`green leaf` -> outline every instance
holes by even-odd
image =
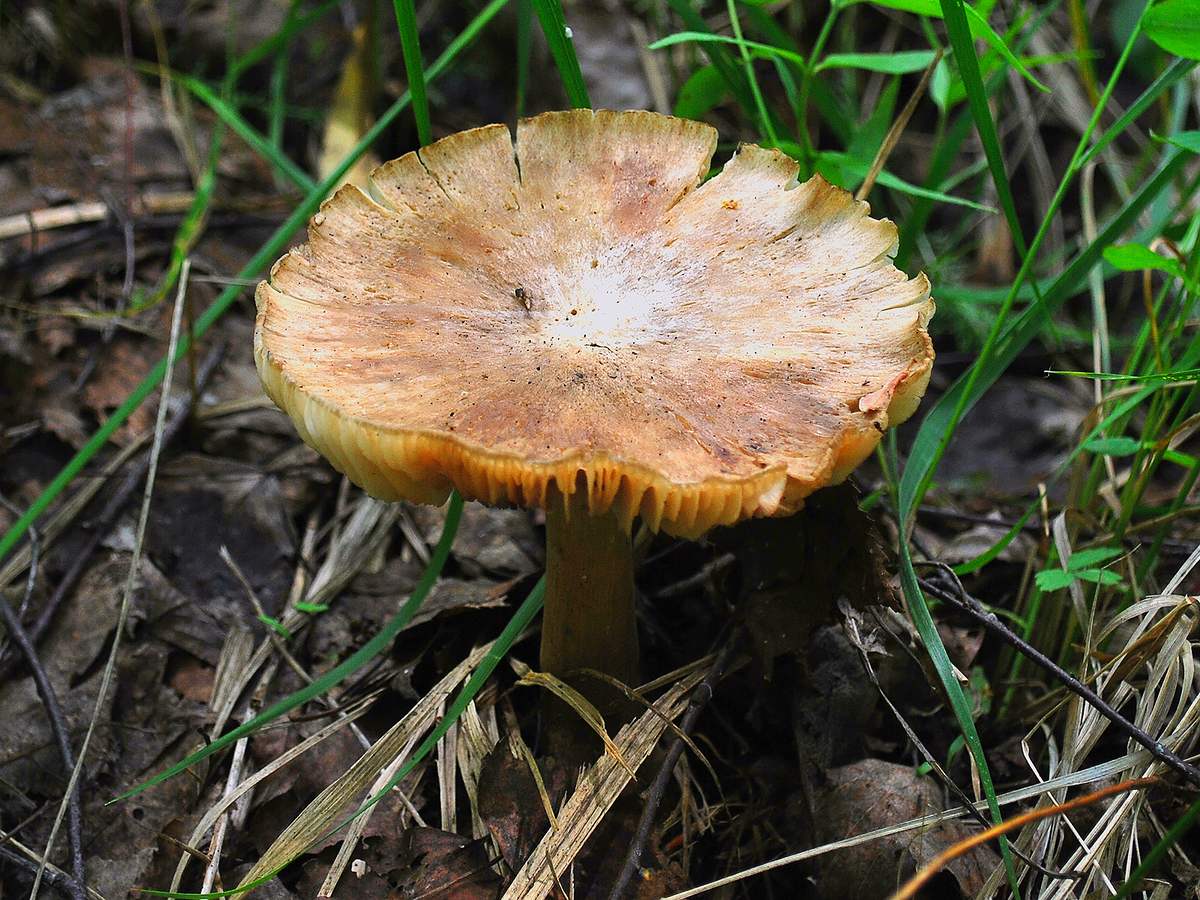
[[[848,178],[848,174],[838,163],[838,158],[844,157],[844,154],[822,153],[815,161],[814,166],[815,173],[820,175],[831,184],[844,188],[853,182]],[[862,177],[860,172],[858,179]]]
[[[318,614],[327,611],[329,608],[328,604],[315,604],[302,601],[298,601],[295,605],[296,611],[312,614]]]
[[[285,639],[290,640],[292,636],[290,632],[278,619],[265,615],[259,615],[258,618],[262,623],[271,629],[277,634]]]
[[[1110,586],[1118,584],[1122,581],[1121,576],[1114,572],[1108,570],[1094,569],[1087,569],[1075,573],[1078,578],[1082,580],[1101,585]]]
[[[1122,555],[1124,551],[1119,548],[1103,547],[1085,549],[1072,553],[1065,567],[1067,571],[1078,573],[1093,568],[1114,558]]]
[[[683,31],[663,38],[649,45],[648,50],[657,50],[685,42],[730,44],[750,49],[757,55],[768,58],[779,58],[793,63],[803,68],[807,68],[808,63],[806,58],[800,54],[764,43],[738,39],[730,36],[694,31]]]
[[[943,58],[935,67],[929,86],[930,97],[941,112],[945,114],[950,107],[958,98],[954,96],[955,80],[951,67],[947,58]]]
[[[1162,256],[1145,246],[1138,244],[1126,244],[1106,248],[1102,254],[1108,262],[1121,271],[1139,271],[1148,269],[1161,271],[1182,279],[1185,275],[1182,265],[1177,259]]]
[[[930,17],[941,18],[942,14],[939,0],[870,0],[877,5],[896,10]],[[865,0],[835,0],[834,8],[839,10],[849,6],[856,2],[865,2]]]
[[[1160,139],[1183,149],[1187,150],[1200,155],[1200,131],[1189,131],[1180,133],[1164,139]]]
[[[1084,442],[1084,450],[1097,454],[1112,457],[1121,457],[1133,455],[1141,449],[1142,445],[1140,441],[1130,437],[1121,436],[1106,438],[1093,438]]]
[[[817,72],[831,68],[853,68],[889,74],[906,74],[922,71],[927,68],[936,56],[935,51],[904,51],[889,53],[854,53],[832,54],[824,58],[815,68]]]
[[[1161,48],[1178,56],[1200,61],[1200,0],[1166,0],[1150,9],[1143,18],[1142,24],[1144,33]]]
[[[1038,81],[1012,52],[1006,40],[996,33],[987,20],[985,14],[965,2],[963,8],[967,17],[969,29],[973,37],[985,41],[1028,81],[1042,91],[1049,93],[1049,89]],[[942,4],[936,0],[871,0],[878,5],[902,11],[935,18],[944,18]],[[839,10],[862,0],[835,0],[834,9]],[[1200,2],[1200,0],[1188,0],[1188,2]]]
[[[1036,574],[1035,581],[1039,589],[1045,592],[1049,592],[1069,587],[1075,580],[1075,575],[1061,569],[1049,569]]]
[[[1191,455],[1175,450],[1169,448],[1164,450],[1162,455],[1164,460],[1168,461],[1187,468],[1194,468],[1197,464],[1197,458]]]
[[[984,212],[997,213],[997,209],[973,201],[914,185],[885,170],[881,170],[878,174],[876,180],[879,185],[907,194],[924,197],[943,203],[963,206]],[[835,151],[822,152],[818,168],[825,164],[835,165],[842,171],[851,173],[863,178],[870,167],[869,163]]]
[[[680,90],[674,109],[674,115],[682,118],[699,119],[724,99],[730,90],[717,66],[710,64],[699,68],[687,81]]]

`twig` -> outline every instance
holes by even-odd
[[[136,262],[135,238],[133,222],[134,170],[134,143],[135,135],[134,112],[134,100],[138,85],[134,70],[132,29],[129,12],[129,0],[121,0],[118,6],[123,48],[125,101],[124,116],[124,196],[118,215],[123,233],[125,252],[125,273],[121,298],[122,305],[127,304],[132,292]],[[110,323],[110,329],[115,327],[115,323]]]
[[[50,803],[46,802],[17,825],[7,832],[0,830],[0,847],[12,840],[27,827],[43,815],[49,807]]]
[[[855,199],[861,201],[868,196],[893,149],[898,142],[919,101],[923,95],[934,72],[944,53],[944,48],[939,47],[934,58],[927,67],[917,87],[897,118],[893,123],[878,152],[867,175],[855,194]]]
[[[749,632],[745,625],[740,625],[728,638],[706,676],[694,691],[687,709],[678,726],[678,732],[653,782],[643,793],[644,805],[635,836],[622,869],[617,877],[609,894],[609,900],[619,900],[624,894],[640,864],[642,853],[648,841],[658,808],[665,793],[667,785],[685,746],[685,735],[689,734],[701,713],[714,694],[715,687]]]
[[[19,618],[25,615],[32,597],[36,582],[41,550],[41,538],[38,529],[32,524],[29,529],[30,560],[29,565],[29,571],[26,581],[26,586],[20,608],[16,613]],[[18,518],[22,515],[23,511],[6,498],[0,495],[0,503],[11,513]],[[0,656],[4,651],[5,647],[0,647]],[[1,678],[4,673],[0,673]]]
[[[948,591],[927,579],[920,580],[922,589],[971,617],[999,639],[1029,659],[1091,705],[1121,733],[1145,747],[1153,756],[1195,785],[1200,787],[1200,770],[1190,764],[1121,715],[1089,687],[1018,636],[997,617],[957,584],[954,592]]]
[[[92,556],[146,476],[150,463],[148,452],[132,469],[94,522],[92,536],[86,545],[76,556],[34,624],[28,630],[29,639],[36,645],[45,634],[59,606],[83,574]],[[223,357],[225,348],[217,345],[208,354],[197,376],[195,389],[173,415],[164,432],[164,444],[169,444],[175,439],[189,419],[212,374]],[[10,656],[0,660],[0,681],[13,672],[18,657]]]
[[[38,657],[36,648],[25,631],[18,617],[7,601],[0,597],[0,617],[9,631],[12,639],[20,649],[30,669],[43,704],[58,751],[67,772],[71,772],[75,765],[65,724],[55,691]],[[68,835],[71,853],[72,876],[69,891],[74,900],[82,900],[86,897],[81,832],[81,816],[79,800],[79,786],[77,780],[67,794],[68,812]]]
[[[112,217],[111,205],[104,201],[85,201],[78,203],[29,211],[0,218],[0,241],[15,237],[34,236],[59,228],[103,222]],[[194,198],[192,192],[161,192],[134,196],[131,212],[136,216],[183,213],[190,207]]]
[[[79,895],[75,891],[76,884],[73,879],[60,871],[48,870],[44,876],[49,885],[61,891],[65,895],[73,898]],[[38,870],[38,865],[25,857],[4,847],[0,847],[0,858],[10,863],[25,869],[32,874]]]

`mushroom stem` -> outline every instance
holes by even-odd
[[[634,606],[632,545],[629,533],[611,510],[597,516],[589,513],[586,492],[576,491],[569,498],[556,491],[546,510],[547,562],[541,653],[542,669],[562,679],[577,669],[592,668],[633,686],[638,682],[638,647]],[[593,697],[596,692],[587,686],[584,692]]]

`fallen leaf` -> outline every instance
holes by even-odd
[[[495,900],[500,894],[503,881],[491,868],[484,843],[472,841],[438,829],[414,827],[407,830],[404,835],[402,860],[408,865],[401,873],[394,896],[416,900]]]
[[[827,771],[828,780],[815,798],[814,813],[818,841],[825,844],[943,811],[942,792],[931,778],[920,776],[911,768],[873,759],[868,759]],[[817,857],[819,892],[823,900],[870,900],[889,897],[908,878],[943,851],[973,833],[975,829],[961,821],[948,821],[882,838]],[[989,847],[981,846],[950,861],[943,871],[948,873],[960,897],[974,897],[1001,861]]]

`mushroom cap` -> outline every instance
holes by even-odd
[[[934,308],[924,274],[910,280],[892,264],[898,234],[892,222],[870,219],[868,206],[818,177],[798,184],[796,162],[780,152],[743,143],[721,172],[706,182],[718,135],[702,123],[649,113],[576,110],[548,113],[518,123],[515,145],[506,126],[494,125],[455,134],[374,170],[367,193],[351,185],[339,190],[310,222],[308,242],[280,259],[257,289],[256,360],[267,394],[291,416],[302,438],[370,494],[439,504],[452,490],[493,505],[545,506],[549,494],[585,491],[593,514],[613,509],[627,526],[639,514],[650,527],[689,537],[747,517],[793,513],[813,490],[842,481],[877,445],[883,431],[913,413],[927,385],[934,354],[926,326]]]

